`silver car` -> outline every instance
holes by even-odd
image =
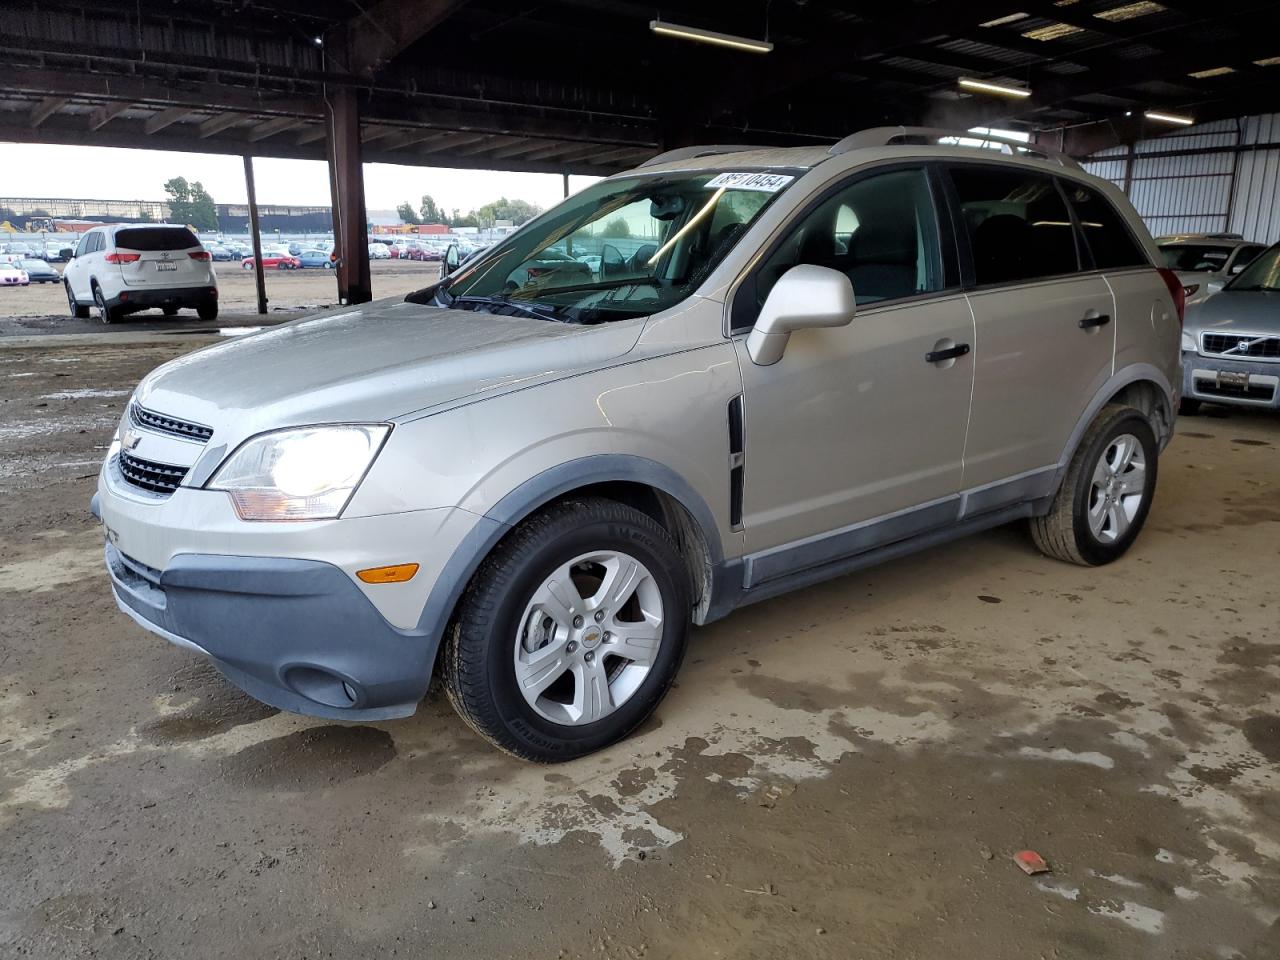
[[[1195,413],[1204,401],[1219,403],[1280,409],[1280,244],[1267,249],[1229,282],[1221,292],[1189,308],[1182,340],[1183,360],[1183,384],[1181,413]]]
[[[1266,248],[1264,244],[1246,241],[1241,235],[1229,233],[1200,233],[1160,237],[1157,241],[1165,265],[1177,272],[1184,285],[1188,305],[1201,302],[1220,290],[1231,277],[1239,273]]]
[[[146,376],[130,400],[100,475],[94,506],[106,529],[106,564],[119,608],[148,630],[205,657],[250,695],[282,708],[346,721],[410,715],[437,673],[462,717],[498,747],[533,761],[567,760],[607,746],[642,724],[673,682],[693,625],[709,623],[744,605],[976,531],[1021,519],[1046,554],[1081,565],[1105,564],[1123,555],[1143,527],[1178,405],[1182,288],[1121,192],[1064,159],[937,144],[938,132],[887,128],[858,133],[830,148],[702,147],[675,151],[582,190],[462,267],[453,247],[444,279],[408,297],[320,314],[176,359]]]

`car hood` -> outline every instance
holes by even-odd
[[[531,318],[502,316],[386,300],[354,308],[344,308],[218,344],[167,363],[147,376],[137,390],[137,401],[149,409],[215,427],[233,422],[241,437],[276,427],[325,422],[386,420],[445,407],[599,367],[632,350],[644,326],[641,320],[586,327]]]
[[[1240,292],[1229,290],[1224,290],[1189,308],[1186,315],[1185,330],[1197,338],[1202,332],[1280,334],[1280,293],[1265,291]]]

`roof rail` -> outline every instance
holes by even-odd
[[[759,145],[727,144],[709,145],[689,146],[678,148],[663,152],[652,157],[640,164],[639,169],[657,164],[712,155],[761,149]]]
[[[946,138],[960,138],[1000,144],[1008,148],[1010,155],[1020,153],[1048,160],[1070,169],[1081,169],[1076,161],[1064,153],[1043,149],[1013,138],[990,134],[981,134],[970,131],[930,127],[887,126],[864,129],[844,138],[832,146],[829,151],[830,156],[836,156],[858,149],[889,145],[895,141],[919,140],[934,141]]]

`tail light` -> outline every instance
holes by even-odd
[[[211,260],[211,254],[207,251],[196,251],[194,252],[189,252],[188,256],[195,261],[199,261],[206,262]]]
[[[1184,323],[1187,292],[1184,285],[1172,269],[1165,267],[1160,267],[1157,271],[1166,284],[1177,312],[1180,328]]]
[[[114,252],[106,254],[104,258],[106,262],[115,264],[130,263],[140,260],[141,255],[138,253],[130,253]]]

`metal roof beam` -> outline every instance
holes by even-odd
[[[69,102],[69,97],[46,97],[33,107],[29,119],[29,124],[32,129],[37,129],[52,115]]]
[[[327,32],[325,38],[326,50],[335,53],[340,63],[348,72],[371,77],[412,44],[428,33],[465,4],[466,0],[380,0],[362,11],[350,21]]]
[[[148,118],[144,124],[144,132],[149,136],[191,116],[192,112],[188,107],[173,107],[161,111]]]
[[[107,125],[110,121],[119,116],[134,106],[131,102],[124,101],[102,105],[94,110],[89,116],[89,131],[97,131]]]

